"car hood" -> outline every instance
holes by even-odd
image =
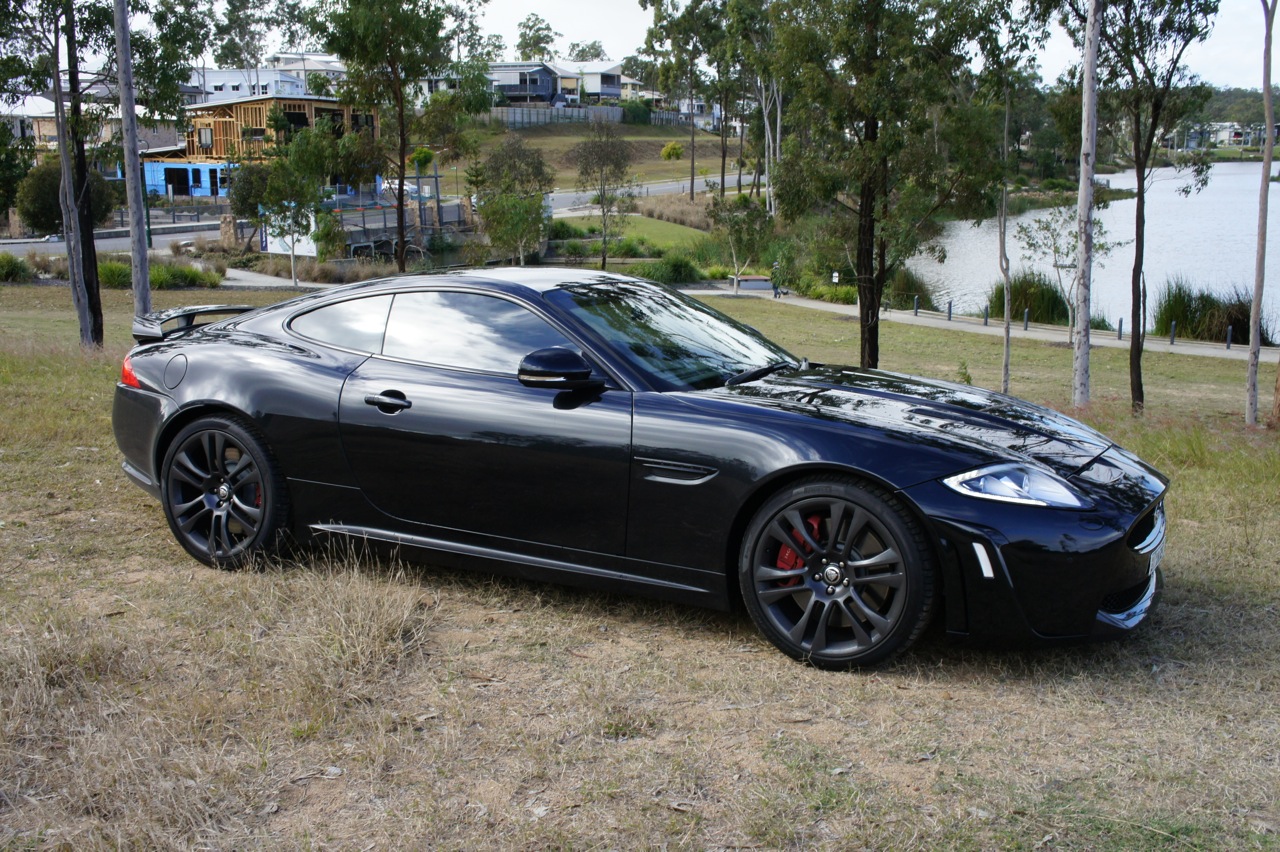
[[[1112,443],[1098,432],[1060,413],[1012,397],[964,385],[887,372],[828,365],[812,365],[800,370],[783,372],[758,381],[723,388],[718,391],[742,402],[796,410],[814,417],[903,432],[985,450],[998,458],[1013,454],[1038,461],[1066,477],[1076,473],[1109,448]]]

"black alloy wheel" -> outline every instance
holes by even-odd
[[[822,668],[841,669],[879,664],[909,646],[927,626],[935,605],[934,560],[919,524],[890,494],[874,486],[840,478],[805,479],[775,495],[754,515],[741,550],[739,577],[745,604],[760,631],[784,653]]]
[[[210,566],[234,569],[246,563],[253,553],[272,550],[288,508],[283,480],[263,442],[238,420],[230,417],[206,417],[189,424],[175,437],[164,457],[161,478],[163,508],[175,537],[192,556]]]

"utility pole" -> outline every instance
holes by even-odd
[[[132,275],[135,315],[142,316],[151,312],[151,291],[149,281],[148,239],[142,170],[138,140],[137,122],[129,28],[128,0],[115,0],[115,36],[118,61],[119,107],[123,139],[123,153],[131,247]]]

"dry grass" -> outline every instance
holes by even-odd
[[[1087,416],[1173,475],[1167,596],[1152,628],[1126,642],[1075,648],[1017,650],[954,645],[934,631],[894,667],[866,674],[825,674],[786,660],[756,635],[746,617],[330,554],[238,573],[219,573],[192,563],[170,538],[158,506],[121,476],[109,426],[111,388],[124,349],[129,294],[107,293],[109,352],[81,355],[66,290],[19,286],[0,289],[0,763],[0,848],[491,848],[1168,849],[1277,848],[1280,828],[1280,588],[1273,555],[1280,551],[1280,459],[1274,434],[1239,427],[1240,365],[1176,356],[1148,361],[1151,410],[1142,422],[1130,419],[1106,351],[1095,362],[1098,402]],[[999,367],[982,338],[885,325],[885,365],[953,378],[961,359],[981,384]],[[761,299],[723,304],[814,359],[851,360],[857,353],[857,325]],[[1018,346],[1015,387],[1035,399],[1063,404],[1070,353],[1050,347]],[[189,301],[194,294],[163,292],[157,307]]]

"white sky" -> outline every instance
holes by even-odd
[[[490,0],[481,23],[483,31],[502,35],[512,58],[518,37],[517,25],[532,11],[540,15],[562,36],[555,45],[562,50],[572,42],[599,40],[612,60],[620,60],[640,49],[652,17],[651,11],[642,10],[636,0],[605,0],[587,5],[580,0],[544,0],[533,6],[522,0]],[[1204,80],[1214,85],[1260,89],[1262,84],[1262,9],[1259,0],[1221,0],[1213,34],[1204,44],[1193,46],[1186,55],[1188,66]],[[1041,59],[1041,73],[1046,83],[1052,83],[1061,71],[1079,58],[1066,37],[1061,35],[1049,44]],[[1273,64],[1273,80],[1280,82]]]

